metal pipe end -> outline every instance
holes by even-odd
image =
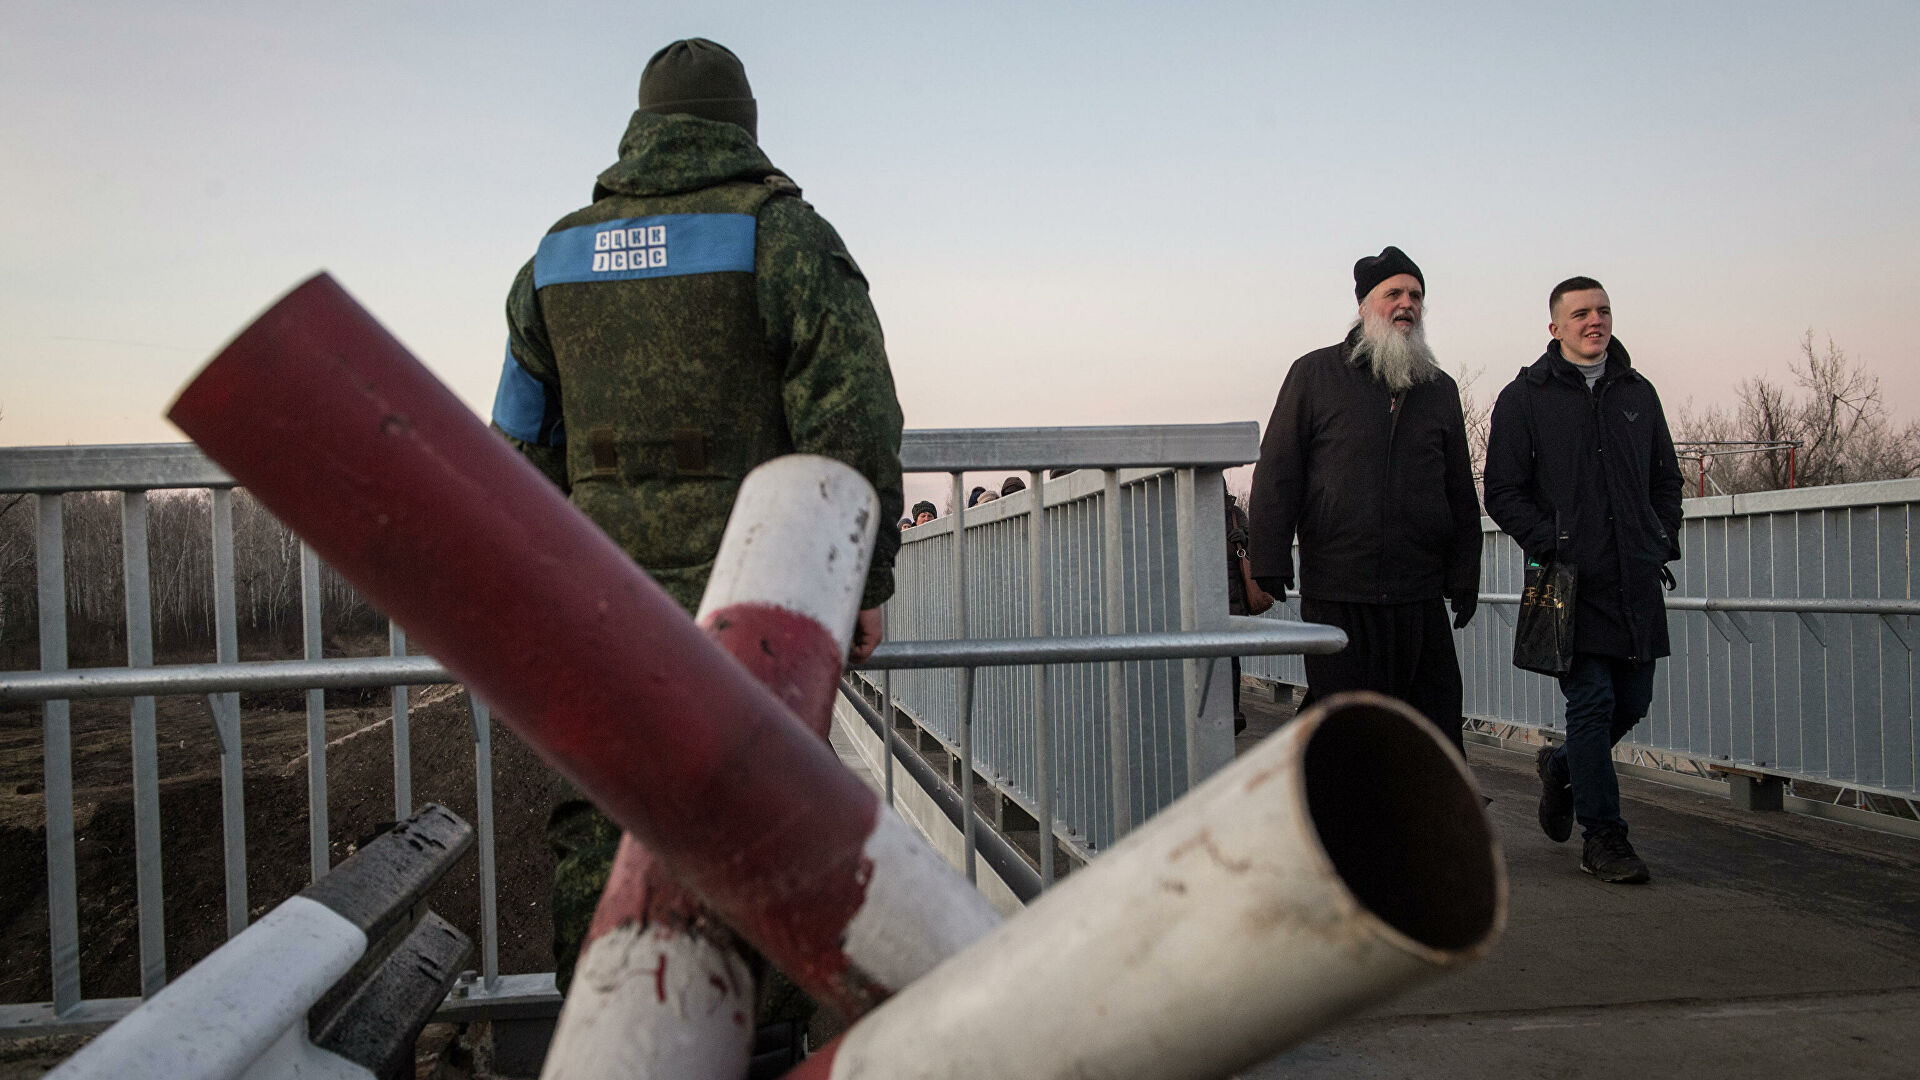
[[[1483,955],[1498,937],[1506,918],[1506,877],[1502,858],[1481,797],[1464,761],[1434,726],[1401,701],[1379,694],[1354,691],[1329,697],[1295,721],[1308,726],[1302,764],[1307,809],[1316,837],[1333,867],[1358,903],[1398,934],[1433,952],[1438,963],[1463,963]]]

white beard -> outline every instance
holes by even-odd
[[[1434,378],[1439,370],[1430,347],[1425,340],[1423,325],[1415,324],[1411,330],[1403,332],[1388,319],[1367,312],[1353,324],[1362,331],[1352,350],[1351,359],[1356,365],[1366,363],[1374,376],[1392,393],[1400,393]]]

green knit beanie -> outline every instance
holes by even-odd
[[[676,41],[658,51],[645,67],[639,83],[639,110],[657,114],[688,114],[705,119],[737,124],[757,139],[757,107],[741,61],[725,47],[702,37]]]

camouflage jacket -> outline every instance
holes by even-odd
[[[592,204],[556,222],[511,287],[507,305],[509,336],[493,423],[690,612],[697,606],[740,481],[757,464],[784,453],[816,453],[842,460],[863,473],[879,493],[881,523],[897,520],[903,505],[899,452],[902,418],[866,280],[838,237],[740,127],[724,123],[635,112],[621,144],[619,161],[599,175]],[[872,607],[890,596],[898,530],[882,527],[861,605]]]

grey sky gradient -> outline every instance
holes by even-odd
[[[1429,282],[1429,338],[1450,368],[1479,367],[1485,396],[1544,346],[1548,287],[1577,272],[1608,283],[1619,333],[1670,404],[1724,400],[1742,376],[1783,372],[1806,329],[1873,363],[1903,416],[1920,403],[1909,264],[1920,245],[1920,3],[1350,5],[1037,3],[776,5],[333,3],[301,6],[11,1],[0,14],[0,237],[0,444],[177,441],[161,412],[196,367],[279,293],[324,267],[482,413],[500,370],[505,287],[552,220],[584,202],[624,128],[644,59],[674,37],[708,35],[741,55],[759,97],[762,146],[839,229],[871,279],[910,427],[1264,419],[1290,360],[1339,337],[1352,315],[1351,262],[1393,242],[1421,263]]]

